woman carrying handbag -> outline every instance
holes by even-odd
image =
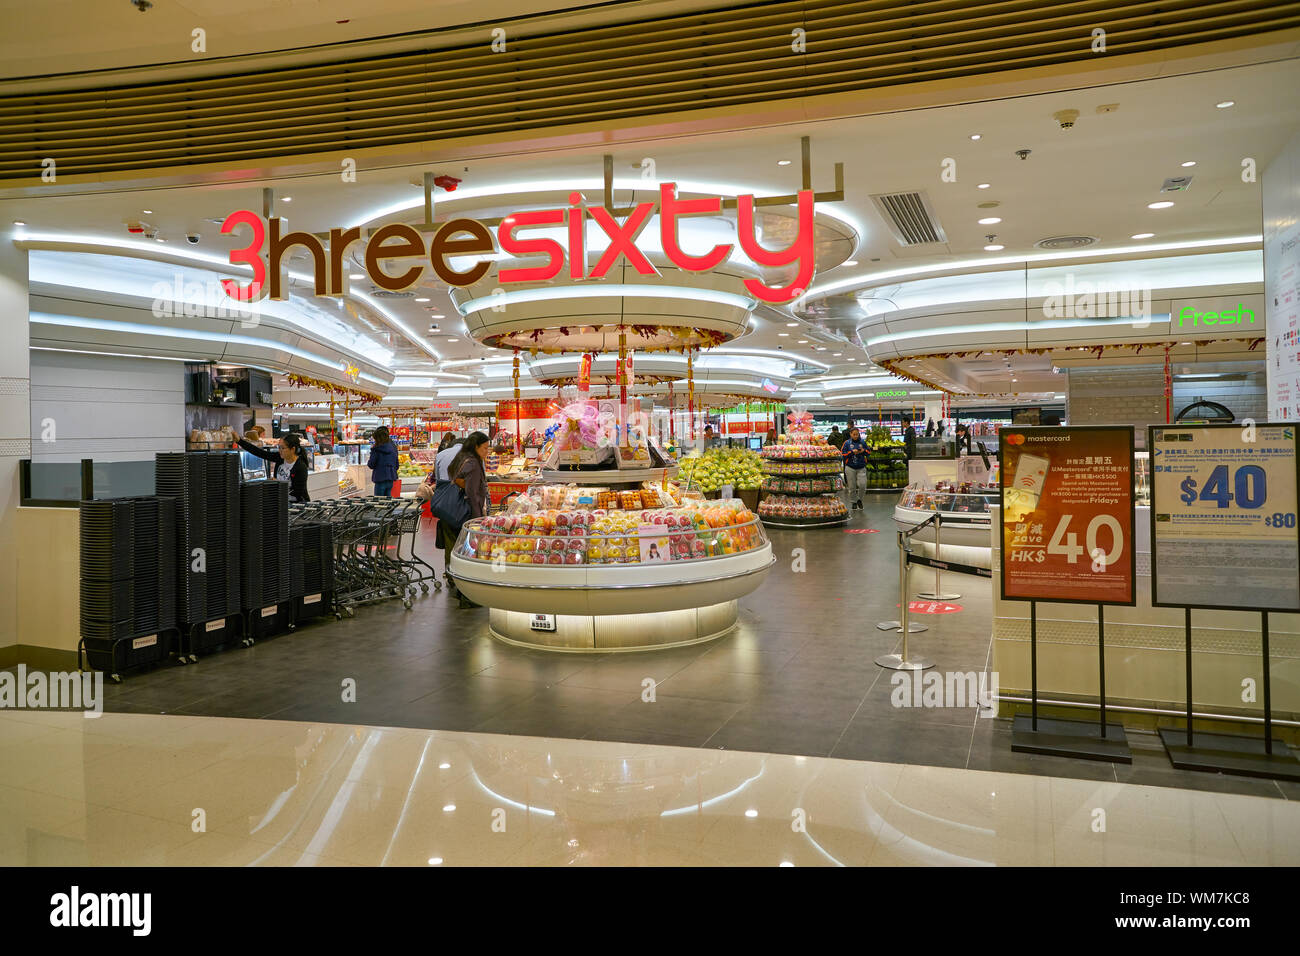
[[[474,432],[466,438],[448,470],[450,481],[436,491],[430,508],[438,519],[445,549],[450,554],[466,520],[485,517],[489,506],[486,471],[483,462],[490,450],[489,440],[483,432]],[[451,587],[458,599],[461,608],[470,608],[478,606],[462,594],[451,580]]]

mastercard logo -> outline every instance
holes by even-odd
[[[1006,437],[1007,444],[1017,446],[1023,444],[1025,440],[1025,435],[1016,433],[1008,435]]]

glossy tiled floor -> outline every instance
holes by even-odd
[[[0,712],[0,865],[497,865],[1300,865],[1300,805],[1292,801],[1023,774],[637,744],[228,718],[110,714],[88,720],[77,713]]]
[[[852,529],[877,528],[877,534],[847,534],[838,529],[770,532],[778,561],[761,589],[742,601],[741,627],[718,642],[686,648],[622,656],[551,654],[505,645],[486,636],[486,610],[459,610],[446,593],[418,597],[411,612],[392,601],[359,609],[354,619],[305,625],[297,632],[206,657],[196,666],[159,668],[107,687],[109,711],[298,720],[670,745],[969,768],[1300,798],[1300,785],[1173,770],[1154,735],[1131,734],[1135,755],[1132,766],[1011,753],[1009,721],[979,719],[973,709],[898,709],[890,706],[891,674],[872,663],[877,655],[895,650],[898,636],[875,629],[876,621],[897,617],[897,553],[892,520],[893,496],[881,496],[853,515]],[[945,670],[982,672],[990,660],[991,598],[988,580],[954,575],[944,585],[960,592],[961,613],[931,616],[915,645]],[[339,685],[346,677],[357,681],[356,702],[343,702]],[[646,677],[658,682],[653,705],[640,698]],[[929,583],[916,572],[914,587]]]

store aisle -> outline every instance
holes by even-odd
[[[0,713],[0,762],[7,770],[0,792],[0,865],[798,865],[1300,865],[1300,804],[1247,796],[909,765],[633,744],[224,718],[107,714],[95,720],[68,713]]]
[[[776,563],[763,588],[741,601],[741,627],[720,641],[690,647],[623,655],[556,654],[505,645],[486,635],[486,610],[460,611],[446,593],[421,596],[409,613],[396,601],[360,608],[355,618],[304,625],[298,632],[206,657],[191,667],[168,666],[128,677],[121,686],[107,685],[107,709],[114,712],[265,718],[657,744],[1005,771],[1191,788],[1300,799],[1300,785],[1172,770],[1154,735],[1134,734],[1135,759],[1132,767],[1010,752],[1009,721],[979,718],[973,708],[895,708],[890,701],[894,673],[875,666],[874,657],[897,649],[898,635],[877,630],[876,621],[897,617],[897,549],[892,514],[895,495],[871,496],[845,529],[771,532]],[[913,638],[916,650],[933,658],[941,670],[980,672],[989,665],[992,602],[988,580],[953,574],[944,586],[962,593],[960,613],[927,616],[930,630]],[[355,702],[343,701],[343,680],[355,680]],[[655,681],[653,703],[642,699],[647,677]],[[913,587],[926,587],[917,570]]]

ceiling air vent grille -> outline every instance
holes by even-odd
[[[947,242],[942,226],[936,221],[928,199],[923,192],[903,192],[890,194],[873,195],[871,199],[899,243],[906,246]]]
[[[349,150],[407,148],[421,155],[430,143],[567,127],[610,129],[637,119],[705,109],[735,115],[741,107],[937,82],[960,88],[963,78],[1034,69],[1062,74],[1097,59],[1088,40],[1093,27],[1104,23],[1111,50],[1163,59],[1180,47],[1218,42],[1228,51],[1282,40],[1277,32],[1300,27],[1298,0],[1125,0],[1121,5],[1100,0],[913,0],[905,4],[876,0],[771,0],[743,3],[720,0],[657,4],[615,1],[583,9],[511,19],[506,51],[488,52],[489,23],[392,37],[382,54],[366,43],[282,51],[267,69],[239,56],[163,65],[132,74],[117,70],[9,81],[0,100],[0,181],[41,183],[42,174],[55,167],[61,184],[66,176],[120,177],[140,171],[282,159],[320,153],[338,159]],[[806,50],[792,44],[792,36],[807,36]]]
[[[1065,250],[1081,248],[1092,245],[1098,241],[1097,237],[1077,236],[1061,236],[1045,238],[1035,243],[1036,248],[1051,250]]]

